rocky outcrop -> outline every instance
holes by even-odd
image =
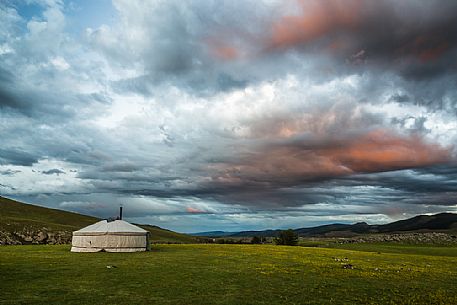
[[[66,244],[71,243],[72,231],[51,231],[47,228],[44,227],[39,229],[23,228],[22,230],[18,230],[8,231],[0,229],[0,245],[10,245],[33,244]]]
[[[379,243],[390,242],[394,243],[417,244],[435,244],[439,245],[452,244],[457,244],[457,236],[445,233],[435,232],[413,233],[403,233],[383,234],[379,234],[365,235],[357,237],[349,238],[341,238],[337,240],[337,243],[343,244],[350,243]]]

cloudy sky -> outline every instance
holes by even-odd
[[[382,223],[421,214],[457,210],[457,1],[333,0],[207,0],[203,1],[83,0],[5,0],[0,2],[0,195],[26,202],[103,217],[115,216],[119,205],[123,204],[128,221],[153,224],[182,232],[302,227],[333,222],[357,222]]]

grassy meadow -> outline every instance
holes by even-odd
[[[256,245],[234,245],[196,244],[192,245],[155,245],[151,252],[137,253],[71,253],[68,246],[35,245],[31,246],[6,246],[0,248],[0,304],[457,304],[457,250],[451,247],[390,246],[374,245],[355,246],[351,249],[338,249]]]

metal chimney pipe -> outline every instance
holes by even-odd
[[[124,207],[120,206],[120,210],[119,219],[122,220],[123,208]]]

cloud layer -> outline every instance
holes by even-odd
[[[304,226],[333,221],[387,221],[422,213],[455,211],[457,187],[456,143],[457,137],[457,62],[457,4],[453,1],[371,1],[367,0],[219,1],[114,1],[110,7],[99,7],[90,20],[83,19],[88,8],[72,2],[35,0],[25,3],[10,1],[0,4],[0,188],[0,194],[40,204],[105,217],[115,214],[119,204],[124,204],[127,216],[133,221],[147,222],[186,232],[220,229],[233,230]]]

